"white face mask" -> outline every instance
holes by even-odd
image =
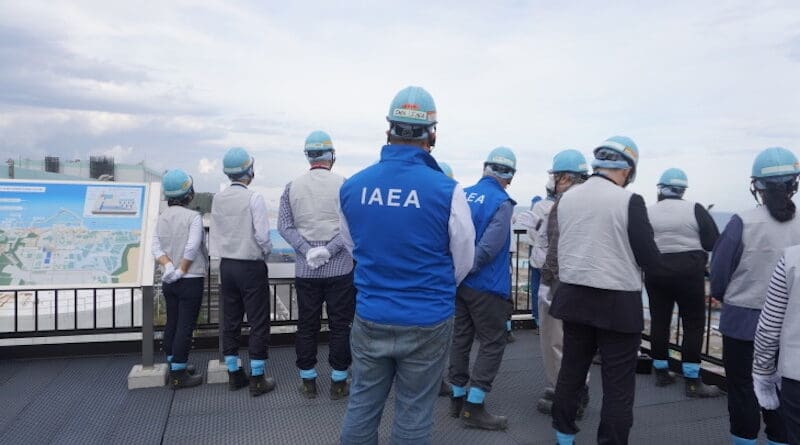
[[[553,175],[549,173],[548,178],[548,180],[546,184],[546,189],[549,194],[555,194],[556,190],[555,189],[555,180]]]

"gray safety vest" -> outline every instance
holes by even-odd
[[[573,187],[563,194],[558,203],[557,218],[559,230],[558,256],[559,272],[559,280],[564,283],[586,286],[602,289],[624,291],[640,291],[642,287],[641,271],[634,257],[628,235],[628,225],[629,205],[632,193],[604,178],[593,176],[584,183]]]
[[[699,234],[699,227],[695,213],[695,203],[678,199],[665,199],[648,207],[648,216],[654,231],[655,241],[661,253],[674,253],[703,250]]]
[[[742,243],[743,249],[740,261],[733,274],[724,296],[725,303],[729,305],[754,309],[762,309],[767,292],[769,280],[780,258],[782,252],[786,247],[800,244],[800,221],[796,218],[782,223],[772,218],[766,207],[761,206],[739,214],[743,224]]]
[[[289,197],[295,227],[303,238],[308,241],[321,241],[328,242],[339,233],[339,190],[345,179],[341,176],[324,169],[318,169],[311,170],[291,183]]]
[[[800,380],[800,266],[800,246],[796,246],[786,250],[785,257],[785,268],[789,298],[781,331],[778,368],[781,375],[794,380]]]
[[[264,253],[256,241],[250,202],[253,192],[247,188],[236,185],[232,185],[216,195],[213,200],[209,235],[212,252],[222,258],[245,260],[264,260]]]
[[[159,216],[156,230],[162,250],[169,256],[176,268],[180,266],[188,239],[190,227],[195,218],[199,216],[198,212],[176,205],[167,208]],[[205,276],[207,272],[208,262],[208,253],[204,242],[201,242],[196,256],[186,274]]]

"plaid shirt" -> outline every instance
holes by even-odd
[[[338,234],[328,242],[322,241],[308,241],[302,237],[296,228],[289,198],[291,183],[288,183],[280,199],[278,226],[279,233],[293,248],[296,254],[295,271],[295,276],[299,278],[331,278],[345,275],[351,272],[353,268],[353,259],[345,247],[342,237]],[[305,257],[310,248],[324,246],[331,252],[331,257],[328,263],[316,269],[312,269],[308,266]]]

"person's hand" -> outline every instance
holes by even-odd
[[[306,255],[306,261],[308,265],[311,269],[315,269],[325,264],[330,260],[331,254],[327,248],[323,246],[310,248]]]
[[[776,372],[770,375],[752,374],[754,390],[760,406],[768,410],[776,410],[780,404],[777,392],[781,385],[781,378]]]

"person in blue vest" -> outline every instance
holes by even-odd
[[[586,182],[574,186],[561,196],[550,212],[550,220],[557,223],[557,230],[548,237],[551,249],[556,248],[558,285],[551,305],[550,314],[563,322],[563,354],[557,380],[552,410],[556,439],[560,445],[571,445],[579,429],[575,423],[588,372],[594,353],[599,349],[602,358],[601,373],[603,392],[601,418],[597,433],[597,444],[627,444],[633,420],[633,404],[636,384],[635,372],[643,327],[642,272],[661,264],[661,255],[656,245],[643,197],[624,188],[635,179],[639,155],[638,147],[629,137],[613,136],[594,149],[593,173]]]
[[[266,261],[272,249],[266,205],[263,197],[249,188],[254,176],[254,160],[244,148],[234,147],[227,151],[223,159],[223,171],[231,181],[231,185],[215,195],[212,204],[209,238],[211,254],[220,258],[220,299],[223,310],[222,331],[222,346],[225,363],[228,369],[230,391],[249,386],[250,395],[256,397],[273,390],[276,384],[272,377],[265,377],[270,331],[270,307],[268,271]],[[249,352],[251,374],[250,379],[239,364],[238,350],[241,340],[241,325],[245,314],[250,325]]]
[[[340,188],[341,218],[340,234],[355,260],[356,313],[351,331],[352,379],[349,399],[340,437],[341,444],[376,444],[384,404],[393,385],[395,390],[395,413],[390,443],[428,444],[432,441],[433,412],[452,328],[456,288],[470,270],[474,256],[474,230],[464,192],[457,183],[443,173],[430,153],[436,141],[437,108],[432,97],[424,88],[412,86],[400,91],[391,102],[388,114],[388,144],[382,147],[380,161],[350,177]]]
[[[675,377],[669,370],[668,357],[668,346],[674,306],[677,302],[683,333],[681,348],[682,369],[685,383],[685,392],[688,397],[715,397],[721,394],[716,386],[704,384],[700,377],[700,362],[706,311],[705,274],[708,257],[719,235],[716,224],[706,208],[699,204],[682,199],[688,186],[688,178],[683,170],[671,168],[664,172],[658,182],[658,202],[647,209],[654,232],[656,244],[663,255],[663,266],[648,271],[645,281],[648,296],[651,321],[650,338],[656,386],[662,387],[675,383]]]
[[[335,151],[330,135],[323,131],[314,131],[305,139],[304,152],[310,166],[310,170],[287,185],[280,199],[278,228],[281,235],[293,248],[296,253],[295,270],[295,283],[299,313],[296,340],[296,362],[301,380],[299,388],[302,395],[314,399],[317,395],[317,339],[321,326],[322,308],[325,303],[330,334],[328,359],[331,369],[330,399],[337,400],[348,395],[347,377],[351,359],[349,340],[355,301],[355,289],[353,285],[353,261],[339,234],[339,190],[345,178],[331,171],[335,160]]]
[[[162,180],[164,193],[168,206],[159,216],[155,235],[152,241],[152,252],[157,262],[163,267],[162,282],[162,291],[167,305],[167,318],[164,333],[164,347],[170,368],[169,377],[169,384],[174,389],[193,387],[202,384],[202,375],[196,374],[187,362],[193,333],[201,306],[208,263],[208,255],[204,241],[204,235],[201,214],[186,207],[194,197],[193,179],[181,168],[167,171]]]
[[[483,176],[478,183],[465,189],[475,229],[476,237],[474,262],[469,274],[459,287],[456,296],[455,324],[451,348],[449,378],[452,388],[450,411],[451,417],[460,418],[466,426],[492,430],[507,429],[507,417],[490,414],[485,408],[484,401],[486,393],[490,392],[501,363],[507,340],[506,322],[512,313],[510,262],[511,222],[515,201],[511,199],[505,190],[511,182],[516,170],[516,157],[508,147],[498,147],[491,151],[484,164]],[[476,336],[480,344],[476,360],[470,373],[470,352]]]
[[[711,296],[723,303],[719,326],[723,339],[723,359],[728,386],[728,409],[733,443],[737,445],[755,444],[763,421],[767,438],[773,444],[787,443],[787,435],[783,419],[777,410],[760,409],[755,393],[752,375],[755,331],[768,290],[768,283],[785,247],[800,244],[800,220],[796,219],[795,205],[791,198],[797,191],[798,177],[800,166],[794,153],[782,147],[771,147],[758,154],[752,166],[751,192],[759,205],[755,208],[733,215],[714,247],[711,265]]]

